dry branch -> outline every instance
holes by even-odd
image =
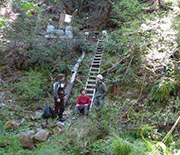
[[[180,120],[180,115],[174,124],[171,129],[163,139],[160,143],[158,143],[157,147],[148,155],[153,155],[159,148],[162,144],[163,143],[165,142],[172,132],[173,132],[177,125]]]
[[[128,66],[122,80],[124,80],[127,74],[131,64],[134,57],[133,55]]]
[[[102,72],[100,73],[103,75],[107,74],[115,68],[122,62],[126,59],[130,57],[130,54],[128,55],[127,56],[123,58],[112,66],[112,67],[106,70],[105,70]]]

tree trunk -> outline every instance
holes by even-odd
[[[104,29],[106,29],[108,22],[110,18],[111,12],[113,8],[111,3],[109,1],[108,6],[110,7],[108,7],[106,16],[104,20]]]
[[[70,82],[65,89],[66,95],[67,93],[66,97],[67,99],[65,101],[65,106],[68,100],[73,87],[76,75],[80,64],[85,56],[85,52],[83,51],[81,56],[78,60],[77,63],[76,63],[71,71],[72,75],[70,81]]]

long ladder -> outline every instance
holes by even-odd
[[[94,57],[90,67],[89,74],[86,82],[85,89],[88,96],[90,97],[91,101],[90,110],[91,108],[92,107],[95,93],[95,88],[97,75],[99,74],[100,70],[101,63],[103,55],[103,40],[98,40],[96,45]]]

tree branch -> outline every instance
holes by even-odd
[[[110,73],[109,72],[115,68],[122,62],[129,57],[130,57],[130,54],[128,55],[127,56],[123,58],[112,66],[112,67],[108,69],[103,71],[103,72],[100,73],[103,75]]]

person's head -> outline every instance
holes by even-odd
[[[83,87],[80,91],[81,96],[82,95],[85,95],[85,89]]]
[[[64,81],[65,79],[65,75],[63,74],[59,74],[58,77],[59,81]]]
[[[103,80],[103,77],[100,73],[97,77],[97,81],[100,82]]]

